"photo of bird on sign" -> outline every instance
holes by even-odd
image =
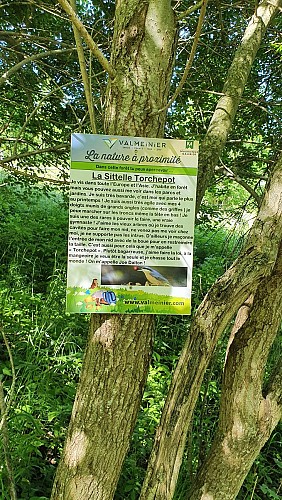
[[[161,273],[154,269],[148,266],[136,266],[135,265],[134,270],[141,272],[143,272],[146,278],[145,286],[171,286],[171,285],[167,278],[164,277]]]
[[[101,285],[122,285],[128,287],[156,286],[161,287],[187,287],[187,267],[161,266],[149,266],[145,265],[101,265]]]

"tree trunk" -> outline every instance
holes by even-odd
[[[137,416],[148,371],[154,326],[154,317],[149,315],[92,315],[90,326],[90,335],[64,450],[58,469],[52,493],[51,500],[109,500],[113,497],[123,461],[129,446],[131,436]],[[176,23],[170,0],[117,0],[111,62],[116,72],[116,77],[108,83],[105,117],[105,132],[111,134],[158,137],[164,136],[165,112],[151,116],[152,111],[162,108],[167,102],[175,51]]]
[[[108,85],[105,120],[105,133],[145,137],[163,137],[166,113],[151,114],[167,105],[171,75],[174,63],[177,34],[175,17],[170,0],[116,0],[115,29],[113,39],[111,61],[116,71],[116,77]]]
[[[151,340],[151,332],[153,325],[153,317],[135,316],[109,317],[105,315],[92,315],[89,340],[68,433],[63,456],[60,462],[51,498],[58,500],[89,499],[111,499],[114,493],[122,464],[139,406],[150,358]],[[144,353],[144,344],[150,348]]]
[[[140,500],[172,499],[174,493],[183,454],[187,432],[189,428],[205,371],[208,365],[220,336],[240,307],[256,289],[261,280],[270,275],[276,261],[282,233],[282,155],[274,171],[257,218],[251,230],[245,246],[239,257],[225,274],[213,285],[200,306],[191,324],[190,335],[185,344],[179,362],[175,371],[155,440],[140,498]]]
[[[275,266],[270,276],[262,280],[255,294],[253,304],[248,317],[235,335],[230,347],[225,368],[222,390],[219,423],[217,433],[207,459],[203,464],[188,498],[194,500],[214,499],[219,500],[232,500],[236,497],[245,478],[254,461],[280,419],[282,414],[282,386],[277,386],[278,391],[262,395],[262,383],[264,371],[270,348],[280,326],[282,318],[282,245],[281,243]],[[282,195],[279,201],[282,205]]]

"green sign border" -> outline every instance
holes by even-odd
[[[123,164],[111,164],[95,162],[81,162],[71,161],[71,169],[99,171],[125,172],[128,173],[150,174],[171,175],[178,175],[197,176],[198,169],[194,167],[188,167],[178,166],[180,167],[160,166]]]

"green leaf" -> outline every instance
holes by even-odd
[[[5,375],[12,376],[12,373],[10,369],[6,367],[5,366],[2,370],[2,373]]]
[[[268,487],[268,486],[264,484],[265,485],[260,486],[261,491],[268,497],[266,498],[277,500],[281,500],[281,496],[278,496],[276,492]]]
[[[54,420],[56,417],[57,419],[58,413],[59,412],[53,411],[52,411],[48,413],[48,422],[50,422]]]

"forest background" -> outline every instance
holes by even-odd
[[[0,485],[1,499],[41,500],[50,498],[57,464],[61,455],[79,379],[89,326],[89,315],[66,315],[65,308],[70,133],[75,132],[103,132],[108,74],[85,39],[81,38],[85,59],[78,59],[72,24],[60,4],[54,1],[3,1],[0,6],[1,93],[0,100],[0,161],[1,171],[0,204],[1,208],[0,305],[1,348],[0,357],[1,450]],[[271,22],[260,45],[244,90],[233,126],[210,179],[196,219],[193,282],[193,315],[217,279],[223,275],[243,249],[281,152],[281,16],[277,15]],[[170,89],[171,96],[181,83],[181,92],[169,106],[165,124],[165,137],[198,139],[201,144],[207,135],[216,106],[222,97],[229,68],[248,25],[257,13],[258,4],[251,2],[209,0],[198,42],[194,43],[199,27],[199,16],[206,2],[175,1],[171,3],[178,20],[178,42]],[[114,499],[138,499],[169,386],[191,323],[190,317],[156,317],[151,364],[137,420],[115,493]],[[217,343],[205,373],[189,428],[174,499],[185,499],[207,456],[216,434],[226,354],[234,321],[234,314]],[[255,460],[237,496],[239,500],[248,499],[281,498],[281,426],[277,425]],[[77,1],[79,17],[99,49],[109,60],[115,20],[115,1]],[[281,329],[274,337],[265,368],[264,381],[268,381],[274,367],[281,366]],[[185,67],[190,75],[181,81]],[[85,97],[85,81],[90,87]]]

